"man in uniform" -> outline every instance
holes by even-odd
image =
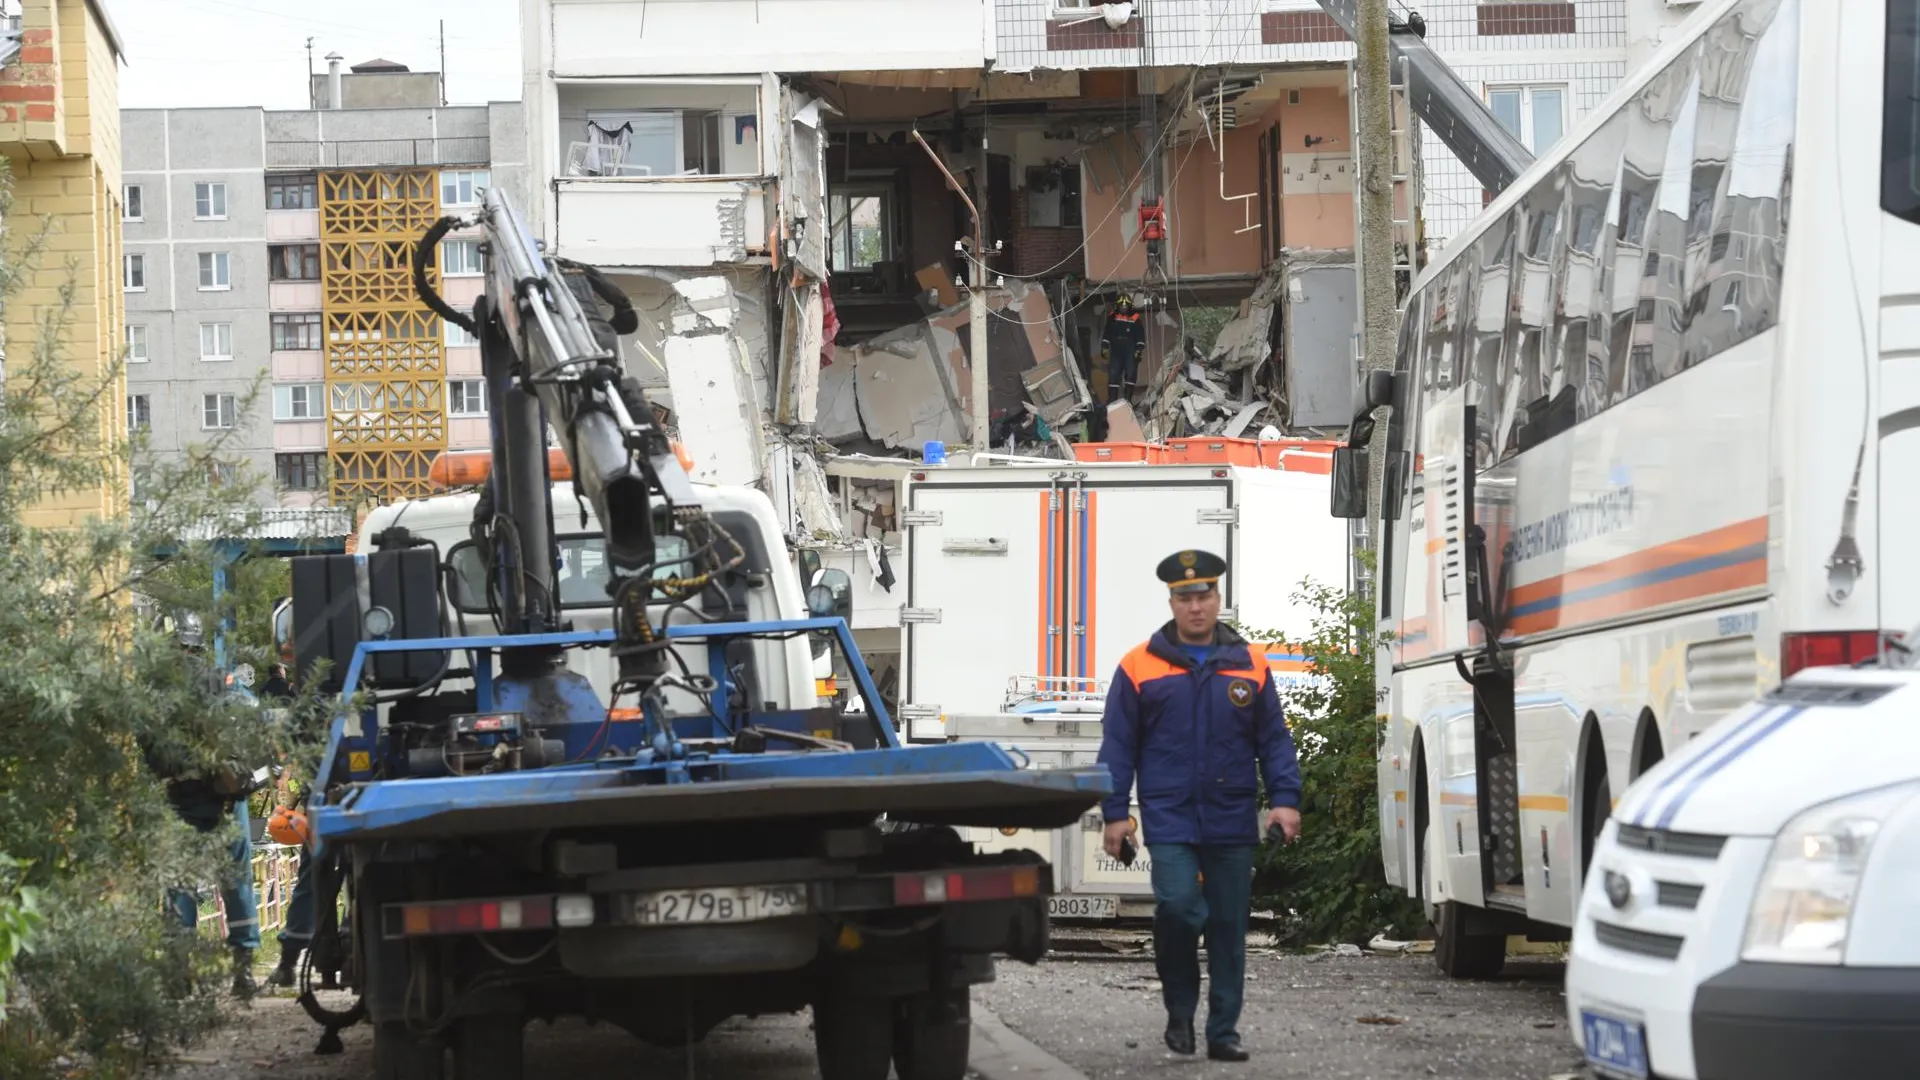
[[[1145,327],[1140,314],[1129,295],[1121,295],[1113,307],[1102,336],[1102,353],[1108,357],[1108,381],[1107,404],[1128,399],[1134,387],[1138,364],[1138,355],[1145,347]]]
[[[1105,850],[1116,859],[1135,828],[1128,810],[1137,776],[1155,899],[1155,952],[1168,1017],[1165,1044],[1177,1054],[1195,1053],[1194,1019],[1199,999],[1198,941],[1204,930],[1209,956],[1207,1057],[1232,1063],[1249,1059],[1236,1029],[1242,1005],[1253,852],[1258,840],[1258,778],[1264,778],[1269,803],[1268,822],[1290,843],[1299,835],[1301,787],[1297,756],[1263,652],[1219,622],[1224,561],[1208,551],[1184,550],[1161,561],[1156,574],[1169,587],[1172,620],[1123,658],[1106,698],[1100,759],[1113,778],[1113,793],[1102,805]]]

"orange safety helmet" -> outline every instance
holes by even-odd
[[[303,813],[293,809],[281,807],[275,809],[268,822],[267,831],[270,837],[277,843],[289,846],[305,846],[309,836],[307,819]]]

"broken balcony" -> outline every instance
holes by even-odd
[[[706,267],[740,262],[766,251],[768,176],[773,171],[761,136],[764,102],[773,98],[759,76],[694,80],[649,78],[560,80],[557,84],[557,245],[561,254],[608,267]]]

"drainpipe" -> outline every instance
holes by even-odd
[[[987,336],[984,257],[983,223],[974,203],[940,157],[916,129],[912,136],[931,158],[952,190],[961,197],[973,223],[973,249],[969,262],[971,287],[969,301],[971,361],[970,365],[973,442],[975,450],[980,451],[991,449],[987,348]]]

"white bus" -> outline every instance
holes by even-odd
[[[1382,628],[1394,635],[1379,664],[1387,724],[1378,761],[1382,851],[1388,880],[1423,900],[1438,932],[1439,965],[1453,976],[1487,975],[1501,967],[1507,933],[1566,940],[1593,846],[1621,791],[1665,754],[1801,667],[1859,660],[1920,618],[1920,350],[1920,57],[1916,57],[1916,0],[1709,0],[1646,68],[1630,77],[1423,271],[1409,297],[1394,372],[1370,379],[1352,442],[1366,442],[1373,406],[1393,406],[1375,450],[1387,456],[1377,602]],[[1351,517],[1364,492],[1364,453],[1343,449],[1335,466],[1335,515]],[[1638,821],[1634,841],[1665,850],[1687,839]]]

